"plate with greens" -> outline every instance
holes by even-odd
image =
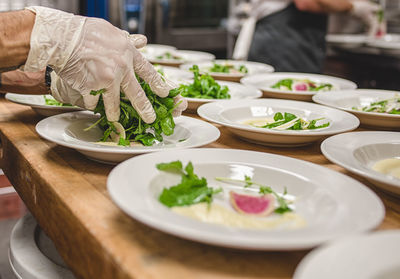
[[[337,108],[351,113],[355,115],[359,118],[362,125],[373,127],[376,129],[400,129],[400,92],[383,90],[369,89],[357,89],[326,93],[319,93],[313,96],[313,101],[317,103]]]
[[[155,229],[187,239],[208,244],[233,248],[256,250],[297,250],[308,249],[348,234],[368,231],[378,226],[384,217],[384,206],[375,193],[356,180],[330,169],[298,159],[261,152],[230,149],[186,149],[179,152],[166,151],[149,154],[132,158],[120,164],[112,170],[107,181],[107,187],[112,200],[126,213],[135,219]]]
[[[127,159],[135,155],[140,154],[159,151],[167,149],[174,150],[202,146],[210,143],[218,139],[220,134],[218,129],[212,125],[204,121],[189,117],[182,116],[174,119],[174,127],[166,127],[173,130],[171,134],[167,135],[161,131],[147,127],[144,133],[137,135],[132,134],[132,130],[125,130],[123,140],[121,133],[118,136],[116,141],[112,131],[120,132],[118,125],[102,127],[98,125],[100,118],[92,112],[85,111],[83,112],[74,112],[57,115],[44,119],[37,124],[36,129],[40,136],[48,140],[56,143],[60,145],[75,149],[84,155],[91,159],[107,163],[117,163]],[[111,137],[104,138],[111,129]],[[156,138],[152,135],[159,133]],[[139,127],[132,125],[136,129]]]
[[[156,44],[147,44],[146,46],[138,50],[141,52],[146,54],[153,53],[164,52],[168,51],[172,51],[176,50],[176,47],[168,45]]]
[[[263,97],[268,97],[284,99],[289,99],[305,101],[311,101],[313,95],[319,92],[332,92],[340,90],[352,89],[356,89],[357,85],[351,81],[335,77],[323,75],[302,73],[289,73],[277,72],[275,73],[250,75],[241,79],[241,83],[247,85],[251,85],[263,91]]]
[[[151,53],[142,53],[150,62],[154,64],[158,64],[168,66],[173,66],[177,67],[182,64],[191,62],[200,61],[210,61],[215,59],[215,56],[213,54],[205,52],[185,50],[174,50],[166,51],[155,51]]]
[[[361,132],[354,132],[337,135],[330,137],[322,142],[321,146],[321,150],[324,156],[332,162],[350,171],[367,179],[378,187],[385,190],[400,196],[400,133],[396,132],[380,131],[363,131]]]
[[[258,73],[270,73],[274,72],[274,68],[270,65],[256,62],[235,60],[216,60],[212,61],[197,62],[197,64],[200,70],[200,73],[206,73],[210,75],[217,80],[223,80],[230,81],[239,82],[241,78],[247,75]],[[188,70],[193,67],[193,63],[188,63],[180,66],[181,69]]]
[[[256,100],[236,100],[206,104],[199,107],[198,114],[203,118],[207,120],[227,127],[231,132],[248,141],[260,144],[274,146],[299,146],[313,143],[327,136],[350,131],[356,129],[359,124],[358,118],[351,114],[340,110],[324,106],[306,102],[288,100],[266,99],[258,99]]]
[[[165,66],[160,65],[156,65],[154,66],[157,70],[163,77],[168,79],[172,81],[177,84],[188,80],[189,79],[193,78],[193,73],[190,71],[183,70],[175,67]]]
[[[30,106],[31,108],[39,114],[45,116],[50,116],[58,114],[67,112],[85,110],[79,107],[73,106],[67,104],[63,104],[57,101],[50,95],[40,95],[22,94],[8,93],[4,96],[7,100],[18,104]]]
[[[200,74],[199,67],[195,65],[191,68],[193,79],[180,84],[178,88],[182,96],[188,100],[188,107],[187,111],[195,112],[199,106],[205,103],[226,100],[253,99],[260,98],[262,95],[261,91],[251,86],[245,86],[238,83],[226,81],[217,81],[211,76],[207,74]]]

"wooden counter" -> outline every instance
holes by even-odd
[[[150,228],[134,220],[125,214],[111,201],[106,189],[106,179],[113,166],[93,162],[74,150],[62,147],[41,139],[35,131],[35,125],[41,118],[28,107],[17,105],[0,98],[0,135],[3,148],[1,166],[21,197],[44,230],[54,242],[59,252],[78,278],[96,279],[105,278],[160,278],[164,279],[191,278],[291,278],[298,263],[308,251],[296,252],[257,252],[233,250],[205,245],[177,238]],[[329,162],[321,153],[318,144],[300,148],[271,148],[247,143],[239,139],[220,126],[221,136],[218,141],[207,146],[215,148],[233,148],[259,151],[285,155],[309,161],[350,175],[347,171]],[[375,190],[384,202],[386,209],[386,217],[378,229],[400,229],[400,199]],[[362,178],[356,178],[367,185],[372,186]]]

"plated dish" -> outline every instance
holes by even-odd
[[[247,75],[258,73],[270,73],[274,71],[273,67],[269,65],[261,63],[248,61],[230,60],[216,60],[212,61],[201,61],[196,63],[199,67],[201,73],[207,73],[217,80],[223,80],[230,81],[239,82],[241,78]],[[193,66],[193,63],[188,63],[180,66],[181,69],[188,70]]]
[[[215,56],[213,54],[205,52],[185,50],[176,50],[166,51],[156,51],[149,53],[142,53],[150,62],[154,64],[158,64],[168,66],[172,66],[177,67],[182,64],[191,62],[202,61],[210,61],[215,59]]]
[[[382,37],[383,38],[376,39],[372,39],[367,42],[367,45],[373,47],[378,48],[385,52],[389,54],[400,54],[400,35],[398,34],[387,34]]]
[[[366,43],[369,39],[368,35],[366,34],[328,34],[326,37],[327,44],[328,43],[332,45],[337,46],[344,48],[355,48],[360,47]]]
[[[293,279],[335,279],[339,278],[343,279],[366,278],[394,279],[400,277],[400,230],[389,230],[387,231],[382,231],[361,235],[356,235],[338,240],[316,249],[312,251],[301,261],[296,270]]]
[[[277,72],[275,73],[250,75],[241,79],[241,84],[250,85],[262,90],[264,97],[268,97],[284,99],[289,99],[305,101],[311,101],[313,95],[321,91],[328,91],[332,92],[337,90],[354,89],[358,86],[353,82],[344,79],[323,75],[300,73],[289,73]]]
[[[218,102],[202,105],[198,110],[198,114],[203,118],[207,120],[227,127],[231,132],[248,141],[264,145],[279,146],[298,146],[312,143],[324,137],[353,130],[358,127],[359,121],[355,116],[349,113],[323,106],[311,103],[287,100],[267,99],[259,99],[257,100],[237,100]],[[276,117],[279,112],[283,117]],[[304,127],[307,129],[299,129]]]
[[[175,67],[157,65],[154,67],[166,78],[176,83],[179,83],[187,80],[193,78],[193,73],[189,71],[182,70]]]
[[[321,145],[321,151],[326,158],[334,163],[343,167],[351,172],[366,178],[378,187],[393,194],[400,195],[400,133],[396,132],[380,132],[376,131],[372,132],[362,131],[364,132],[355,132],[342,134],[333,136],[323,141]]]
[[[62,106],[56,101],[54,99],[51,95],[39,95],[23,94],[7,93],[5,96],[6,99],[10,101],[18,104],[30,106],[34,111],[41,115],[46,116],[50,116],[62,113],[74,111],[80,111],[85,109],[74,106]]]
[[[164,136],[164,141],[156,143],[151,146],[145,146],[138,144],[131,146],[118,146],[113,143],[103,143],[98,141],[103,137],[103,131],[97,126],[87,131],[84,130],[93,124],[100,118],[92,112],[73,112],[54,116],[45,119],[39,122],[36,126],[36,130],[40,136],[48,140],[56,143],[76,150],[91,159],[107,163],[115,163],[120,162],[135,155],[167,149],[172,149],[174,150],[202,146],[217,140],[220,134],[218,129],[207,122],[192,118],[182,116],[175,119],[175,125],[174,133],[170,136]]]
[[[179,152],[169,151],[159,152],[136,157],[122,163],[112,170],[108,178],[107,187],[112,199],[123,211],[137,220],[153,228],[184,238],[200,242],[221,246],[244,249],[261,250],[290,250],[307,249],[347,234],[369,230],[379,225],[384,216],[384,207],[378,197],[369,189],[354,179],[324,167],[292,158],[260,152],[216,148],[211,149],[186,149]],[[250,216],[251,223],[269,224],[256,227],[241,222],[246,216],[237,212],[231,205],[231,191],[256,195],[259,190],[259,185],[236,184],[236,180],[253,181],[269,186],[281,196],[291,200],[292,214],[296,214],[299,218],[292,219],[283,214],[274,213],[267,216]],[[192,182],[194,172],[202,183],[205,179],[211,190],[200,198],[204,198],[210,192],[214,193],[208,207],[200,202],[194,207],[188,206],[189,212],[180,206],[167,206],[162,202],[165,190],[177,191],[172,185]],[[176,167],[177,160],[187,167],[183,171],[186,180],[182,182],[182,173],[181,166]],[[183,202],[193,199],[190,195],[179,200]],[[161,171],[169,168],[175,168],[176,172]],[[228,179],[223,182],[215,177],[224,177]],[[175,167],[169,164],[157,165],[174,161]],[[220,209],[215,216],[214,206]],[[300,225],[295,223],[301,219]]]
[[[172,51],[176,50],[176,47],[168,45],[156,44],[147,44],[146,46],[138,50],[140,51],[140,52],[148,54],[149,53],[156,53],[164,51]]]
[[[349,90],[325,93],[318,93],[312,97],[314,102],[344,110],[354,114],[360,119],[361,124],[380,129],[400,129],[400,92],[392,91],[369,89],[358,89],[356,90]]]

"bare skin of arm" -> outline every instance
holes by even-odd
[[[8,71],[12,69],[15,69],[19,66],[25,63],[30,49],[30,39],[35,19],[35,14],[27,10],[21,10],[23,11],[8,12],[0,13],[0,72]]]
[[[320,13],[327,13],[346,12],[350,12],[353,7],[353,6],[350,0],[294,0],[294,2],[296,6],[299,10],[307,12]]]
[[[0,92],[3,93],[9,92],[27,94],[49,94],[48,89],[45,83],[45,71],[35,72],[36,73],[25,72],[18,70],[0,73],[1,77],[1,81]]]

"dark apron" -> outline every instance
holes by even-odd
[[[327,15],[317,14],[299,11],[294,4],[290,4],[287,8],[278,12],[265,17],[257,22],[249,54],[248,60],[269,64],[275,67],[275,71],[284,72],[296,72],[321,73],[325,56],[325,39],[327,24]]]

